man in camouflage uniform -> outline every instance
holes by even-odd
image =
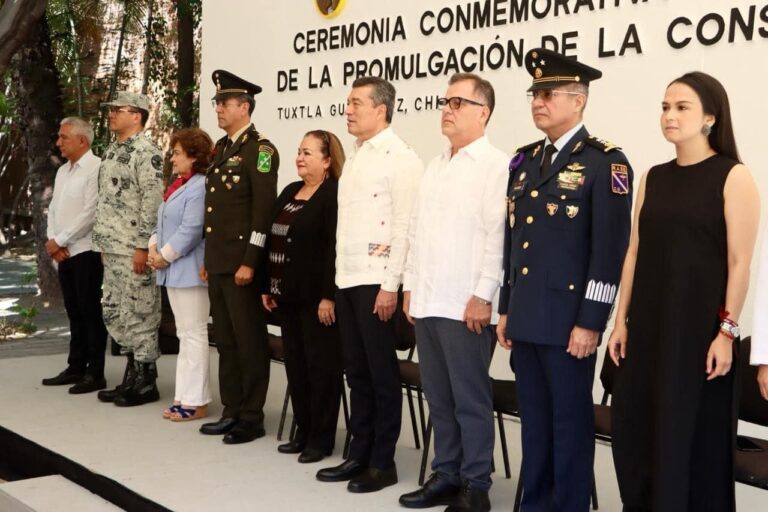
[[[149,101],[145,95],[121,91],[113,101],[101,105],[109,109],[110,129],[117,138],[105,151],[99,173],[99,198],[93,237],[94,250],[101,251],[104,265],[103,296],[103,317],[109,333],[121,347],[121,352],[127,356],[127,364],[122,383],[114,389],[99,392],[98,399],[104,402],[113,402],[118,406],[134,406],[159,400],[159,393],[155,383],[157,375],[155,362],[159,356],[158,331],[161,316],[160,293],[151,270],[147,264],[149,238],[156,224],[158,207],[162,199],[163,157],[160,149],[143,134],[149,110]]]

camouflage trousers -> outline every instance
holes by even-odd
[[[161,317],[161,308],[160,289],[156,286],[154,273],[148,267],[143,274],[135,274],[132,269],[132,256],[103,253],[104,269],[102,309],[104,321],[109,333],[120,346],[122,353],[133,353],[136,360],[140,362],[153,362],[159,358],[158,333]]]

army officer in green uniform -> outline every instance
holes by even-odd
[[[201,277],[208,282],[215,341],[219,352],[219,385],[224,409],[220,421],[202,425],[200,431],[206,435],[223,435],[225,444],[237,444],[251,441],[264,435],[263,411],[269,380],[270,353],[268,343],[265,312],[261,304],[259,287],[265,271],[264,249],[276,194],[279,155],[274,145],[257,132],[250,120],[255,104],[254,97],[262,88],[223,70],[212,73],[217,92],[213,98],[219,126],[227,133],[216,143],[214,156],[206,176],[206,188],[204,234],[206,241],[204,264]]]

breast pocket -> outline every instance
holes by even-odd
[[[583,184],[576,187],[565,188],[554,179],[545,189],[545,210],[548,221],[548,226],[554,229],[573,229],[576,225],[576,219],[582,212],[585,193]]]

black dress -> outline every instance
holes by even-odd
[[[679,166],[674,160],[651,169],[647,177],[645,197],[639,220],[639,245],[628,317],[628,335],[627,356],[618,370],[612,405],[613,452],[621,496],[627,510],[651,510],[655,512],[727,512],[735,509],[733,466],[733,449],[736,432],[734,371],[707,383],[705,374],[707,352],[719,329],[719,308],[724,305],[727,281],[727,245],[723,190],[728,173],[738,162],[716,154],[695,165]]]

